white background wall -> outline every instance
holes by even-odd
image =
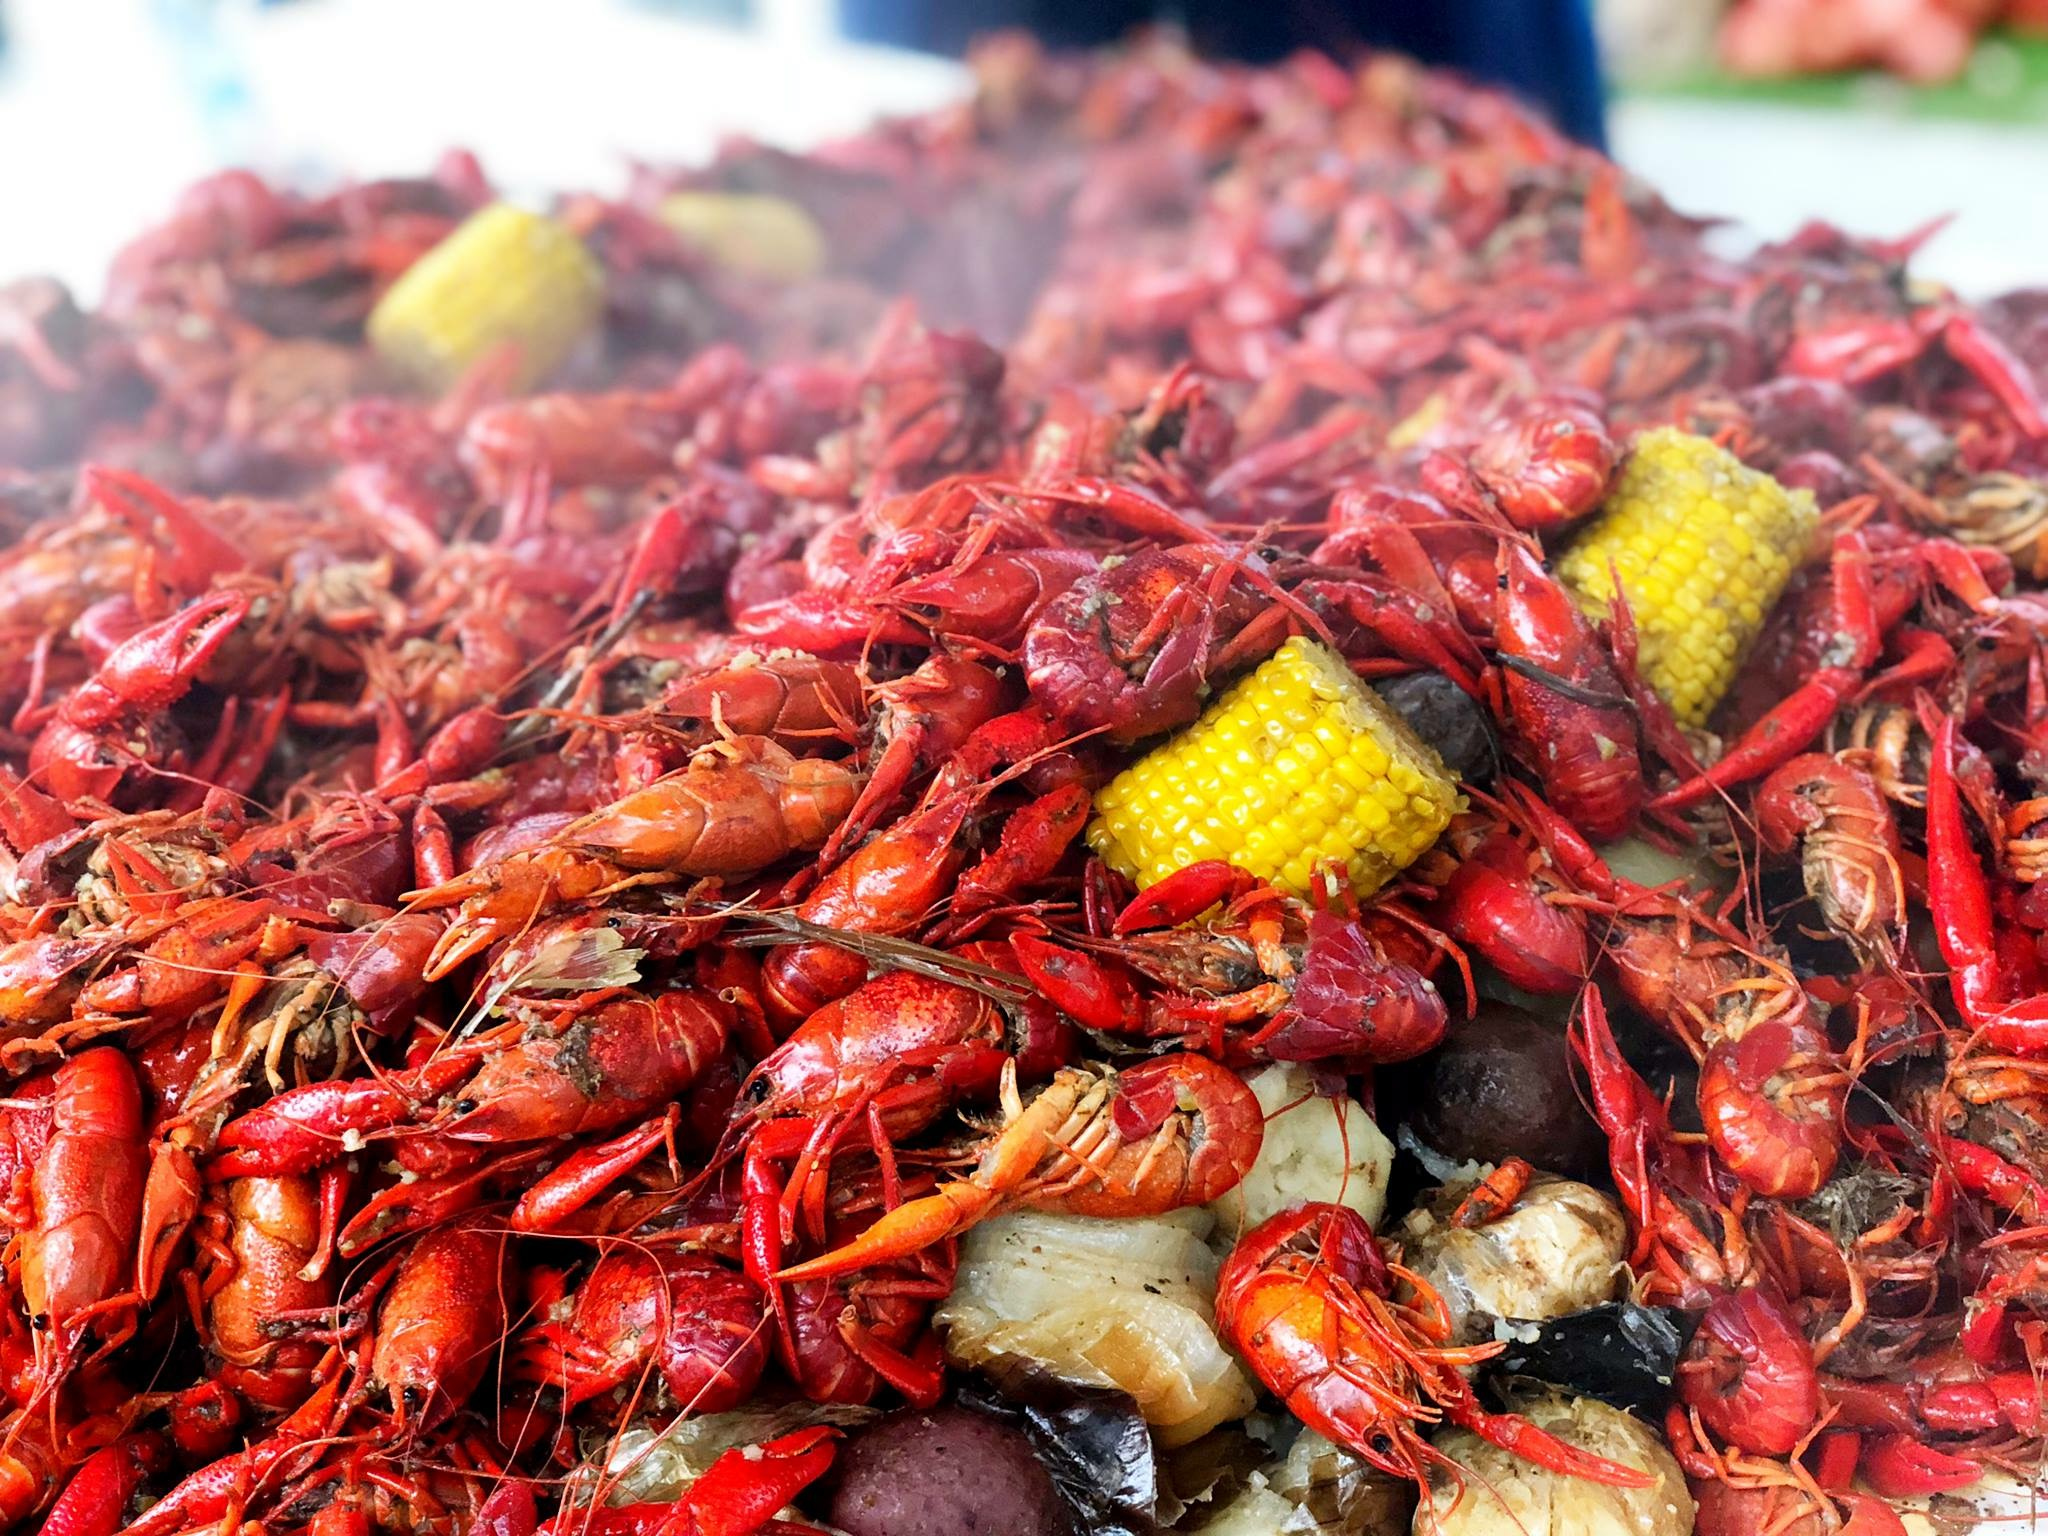
[[[90,293],[113,247],[162,209],[183,183],[220,163],[243,162],[313,177],[421,170],[446,144],[467,143],[512,190],[617,185],[625,156],[700,156],[725,129],[796,144],[854,128],[878,110],[929,107],[959,88],[957,68],[936,59],[832,43],[829,0],[757,0],[754,33],[683,23],[608,0],[327,0],[260,11],[249,0],[5,0],[15,46],[0,73],[0,274],[54,270]],[[1923,268],[1975,294],[2048,278],[2048,132],[1632,99],[1615,108],[1616,151],[1688,211],[1733,213],[1754,231],[1781,235],[1812,214],[1877,234],[1897,234],[1942,211],[1961,216],[1930,250]]]

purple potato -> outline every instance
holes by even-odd
[[[1471,1019],[1453,1021],[1443,1046],[1404,1074],[1381,1103],[1399,1113],[1424,1144],[1453,1159],[1496,1163],[1513,1154],[1537,1166],[1576,1178],[1600,1178],[1605,1167],[1605,1142],[1581,1103],[1572,1079],[1569,1051],[1563,1030],[1509,1005],[1485,1002]]]
[[[826,1518],[850,1536],[1067,1536],[1068,1528],[1051,1478],[1022,1431],[995,1418],[960,1407],[942,1407],[928,1412],[904,1411],[878,1421],[851,1439],[841,1453]]]

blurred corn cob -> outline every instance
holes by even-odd
[[[1318,866],[1337,865],[1361,894],[1376,889],[1428,849],[1460,806],[1459,790],[1438,756],[1337,657],[1313,641],[1296,637],[1216,700],[1197,722],[1125,770],[1099,792],[1088,844],[1114,868],[1146,886],[1199,859],[1225,859],[1296,894],[1308,892]]]
[[[385,361],[419,383],[435,388],[447,388],[479,359],[502,348],[516,349],[515,389],[530,387],[553,371],[599,319],[603,298],[601,269],[574,233],[558,222],[508,204],[494,204],[474,214],[416,262],[389,289],[370,316],[367,329],[372,346]]]
[[[780,282],[792,282],[815,275],[826,264],[825,238],[810,214],[791,200],[771,195],[686,189],[663,198],[658,210],[661,221],[718,266],[737,273]]]
[[[1640,433],[1601,511],[1555,562],[1555,574],[1594,617],[1605,618],[1617,577],[1638,629],[1640,670],[1685,725],[1703,726],[1732,681],[1791,575],[1804,559],[1818,521],[1813,497],[1746,466],[1711,440],[1668,427]]]

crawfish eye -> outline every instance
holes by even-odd
[[[703,717],[692,715],[682,715],[674,717],[674,721],[677,728],[683,731],[692,732],[699,730],[705,723]]]
[[[457,1112],[461,1114],[468,1114],[474,1112],[479,1106],[479,1101],[465,1098],[457,1100],[455,1106]]]

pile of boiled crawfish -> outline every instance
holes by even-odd
[[[0,955],[0,1524],[76,1536],[196,1531],[726,1533],[819,1528],[797,1506],[843,1442],[823,1423],[733,1454],[662,1503],[606,1502],[603,1447],[629,1427],[761,1401],[930,1406],[954,1385],[932,1321],[967,1230],[1002,1209],[1145,1217],[1215,1199],[1254,1164],[1263,1122],[1244,1075],[1278,1058],[1398,1119],[1388,1068],[1453,1043],[1481,992],[1554,1021],[1627,1221],[1630,1300],[1682,1314],[1691,1333],[1655,1424],[1713,1532],[1901,1531],[1892,1502],[2040,1467],[2048,1354],[2048,510],[2048,293],[1971,306],[1905,275],[1914,248],[1814,226],[1745,256],[1502,97],[1391,59],[1213,66],[1161,40],[1078,60],[1002,37],[981,49],[972,100],[797,157],[750,144],[553,207],[604,268],[603,319],[538,394],[481,365],[436,399],[395,385],[362,335],[383,289],[494,194],[473,158],[313,198],[232,171],[199,184],[116,260],[98,310],[39,279],[0,289],[0,834],[7,852]],[[1378,685],[1436,695],[1467,804],[1423,861],[1371,898],[1302,902],[1214,862],[1137,893],[1080,839],[1097,786],[1290,635],[1314,630]],[[1217,1333],[1293,1416],[1398,1478],[1447,1475],[1428,1436],[1452,1421],[1540,1465],[1624,1487],[1646,1476],[1484,1405],[1439,1297],[1347,1206],[1311,1202],[1239,1236],[1218,1290]],[[1562,599],[1532,554],[1599,503],[1637,429],[1677,423],[1817,497],[1825,530],[1708,732],[1680,730],[1633,681],[1626,637]],[[684,187],[793,202],[825,235],[821,268],[797,279],[715,262],[650,212]],[[1595,843],[1628,830],[1713,878],[1632,880]],[[1540,1145],[1488,1173],[1455,1219],[1485,1223],[1521,1199]]]

